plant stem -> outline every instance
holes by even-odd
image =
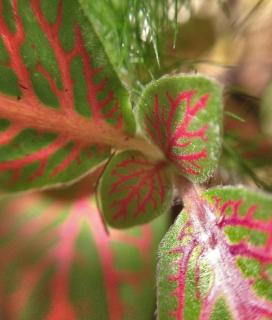
[[[194,184],[187,179],[183,177],[178,177],[176,180],[176,184],[178,188],[180,196],[184,204],[185,209],[190,212],[195,212],[200,220],[204,219],[203,214],[203,205],[207,203],[205,199],[203,199],[202,192],[201,188],[197,185]]]
[[[152,161],[157,162],[165,161],[165,156],[157,146],[151,143],[146,139],[141,136],[137,135],[133,137],[126,136],[118,140],[112,141],[112,145],[118,149],[125,149],[136,150],[142,153],[148,158]]]

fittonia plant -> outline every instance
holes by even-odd
[[[170,211],[174,193],[184,202],[184,209],[164,238],[159,249],[159,261],[157,277],[157,319],[226,319],[247,320],[272,319],[272,199],[269,195],[239,187],[221,187],[205,190],[204,185],[216,169],[220,155],[222,123],[222,93],[217,83],[201,75],[167,76],[151,83],[145,88],[136,108],[132,111],[127,91],[118,78],[90,22],[84,13],[84,0],[0,0],[0,92],[0,184],[2,194],[54,187],[70,184],[100,167],[105,166],[98,185],[97,204],[107,224],[116,228],[125,228],[144,224]],[[47,260],[41,262],[37,270],[38,278],[44,269],[45,277],[52,279],[51,287],[46,287],[45,296],[52,290],[56,293],[38,313],[34,295],[42,294],[35,287],[35,274],[30,269],[22,279],[15,273],[16,265],[9,266],[10,282],[13,276],[31,287],[14,294],[13,298],[30,295],[29,290],[34,290],[31,302],[21,315],[18,310],[14,319],[66,319],[143,319],[150,316],[141,312],[132,313],[121,307],[116,289],[122,282],[136,280],[127,273],[120,274],[116,272],[107,234],[98,222],[93,201],[78,191],[78,197],[68,206],[56,199],[55,205],[47,196],[19,196],[9,204],[5,197],[3,212],[17,211],[16,215],[29,209],[30,216],[35,216],[35,204],[39,207],[39,212],[52,212],[70,212],[68,221],[63,215],[57,223],[64,223],[59,236],[60,240],[52,251],[53,270]],[[78,246],[87,246],[91,234],[101,254],[101,266],[89,264],[96,271],[97,277],[90,271],[87,276],[94,277],[97,286],[79,287],[80,296],[73,296],[73,289],[86,280],[77,274],[68,290],[68,275],[71,269],[87,268],[89,259],[79,255],[76,263],[73,259],[73,241],[78,240]],[[138,244],[131,234],[114,232],[113,239]],[[34,233],[37,227],[35,223],[20,235]],[[126,300],[133,301],[133,293],[127,289]],[[143,305],[135,300],[134,309],[142,309]],[[16,284],[8,285],[9,290],[16,293]],[[3,245],[11,241],[7,234],[7,239],[2,237]],[[82,233],[78,224],[87,222]],[[11,233],[10,237],[21,228],[17,226]],[[106,285],[98,290],[100,280]],[[58,303],[58,295],[65,296]],[[83,294],[89,288],[90,296]],[[145,245],[150,246],[151,237]],[[144,256],[148,259],[148,248]],[[50,203],[53,209],[46,209]]]

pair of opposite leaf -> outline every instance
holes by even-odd
[[[59,1],[33,0],[2,0],[0,4],[0,93],[0,183],[2,193],[62,185],[78,179],[106,162],[114,149],[119,151],[110,158],[99,185],[99,204],[109,224],[121,228],[144,223],[169,210],[173,195],[173,186],[176,176],[182,175],[195,183],[204,182],[216,168],[221,146],[221,122],[222,114],[220,90],[216,84],[203,76],[188,76],[166,77],[152,83],[145,89],[136,109],[137,130],[135,135],[135,122],[127,91],[119,80],[88,18],[87,11],[88,1],[68,0]],[[193,205],[188,205],[166,237],[160,250],[161,257],[158,279],[158,313],[160,319],[251,319],[272,318],[271,308],[271,198],[235,188],[218,189],[199,195]],[[208,201],[210,193],[214,193],[217,207]],[[225,201],[220,208],[219,203],[224,197]],[[227,210],[234,212],[226,214]]]
[[[220,88],[212,81],[202,76],[185,76],[165,77],[147,86],[140,100],[136,110],[136,117],[140,134],[144,135],[150,142],[159,148],[162,154],[161,159],[152,160],[152,153],[149,157],[136,151],[125,151],[118,153],[112,158],[106,168],[101,180],[99,191],[102,210],[105,214],[107,221],[115,227],[127,227],[135,224],[144,223],[169,210],[171,206],[173,197],[173,184],[175,175],[182,175],[188,178],[193,182],[202,182],[212,175],[219,157],[221,140],[221,122],[222,108]]]

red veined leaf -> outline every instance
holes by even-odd
[[[173,189],[171,178],[165,163],[163,162],[154,163],[149,161],[146,157],[139,152],[135,151],[125,151],[114,155],[109,162],[101,179],[99,187],[100,206],[107,222],[111,225],[117,228],[123,228],[145,223],[151,220],[161,214],[168,212],[171,206]]]
[[[149,320],[154,311],[155,291],[154,276],[157,245],[165,229],[167,217],[163,217],[149,224],[126,231],[111,230],[107,233],[92,197],[92,182],[89,178],[77,184],[71,189],[67,189],[52,193],[35,193],[10,199],[2,200],[0,204],[2,222],[0,229],[0,313],[2,320],[28,320],[32,319],[49,320],[81,320],[85,319],[118,320]]]
[[[122,140],[125,134],[132,134],[134,130],[134,118],[128,102],[128,94],[117,77],[92,26],[83,13],[78,0],[0,0],[0,7],[0,173],[1,190],[14,191],[66,182],[79,177],[106,159],[109,154],[109,145]]]
[[[188,206],[180,215],[162,242],[160,249],[160,255],[158,285],[158,312],[160,320],[167,319],[201,320],[212,319],[254,320],[272,319],[272,198],[265,194],[251,191],[239,187],[212,188],[204,196],[200,196],[196,193],[184,199]]]
[[[193,76],[183,76],[173,77],[165,77],[150,84],[144,92],[138,107],[138,121],[144,134],[163,151],[167,158],[174,162],[182,174],[195,182],[202,182],[208,178],[213,172],[216,167],[220,153],[221,144],[222,108],[221,94],[219,86],[211,80],[199,75]]]

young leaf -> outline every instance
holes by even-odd
[[[158,284],[158,312],[160,320],[169,319],[182,319],[186,320],[205,319],[219,320],[224,319],[243,320],[256,319],[272,319],[272,198],[266,195],[247,190],[239,187],[214,188],[206,193],[206,197],[192,196],[190,204],[180,215],[162,242],[160,249]]]
[[[124,228],[139,224],[145,223],[162,214],[167,212],[170,208],[172,200],[172,182],[165,163],[159,163],[155,164],[146,159],[140,152],[134,151],[123,151],[112,157],[105,170],[101,179],[99,190],[100,202],[101,208],[107,222],[112,226],[119,228]]]
[[[157,245],[166,227],[166,215],[150,224],[127,231],[110,230],[107,234],[91,195],[91,188],[92,182],[88,179],[72,188],[58,193],[36,193],[10,199],[0,202],[2,224],[0,228],[0,315],[3,320],[35,319],[58,320],[81,320],[85,319],[118,320],[150,320],[153,313],[155,293],[154,275]]]
[[[14,191],[66,182],[79,177],[103,161],[109,154],[109,146],[112,141],[120,139],[122,131],[132,135],[134,128],[134,122],[128,101],[128,94],[117,77],[90,23],[84,16],[78,0],[32,0],[28,1],[16,0],[0,1],[0,170],[0,184],[2,190]]]
[[[219,86],[211,80],[199,75],[193,76],[183,76],[173,77],[165,77],[150,84],[144,92],[139,104],[137,113],[140,126],[145,135],[163,151],[168,159],[174,162],[182,174],[195,182],[203,182],[210,176],[216,167],[220,153],[221,141],[222,104],[221,97],[221,92]]]

